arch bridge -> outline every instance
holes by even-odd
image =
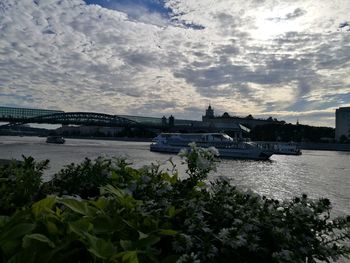
[[[6,107],[0,106],[0,122],[8,122],[7,126],[31,123],[48,124],[78,125],[93,126],[120,127],[131,127],[154,128],[159,128],[165,125],[161,118],[137,116],[121,115],[114,115],[92,112],[67,112],[55,110],[21,108]]]
[[[120,127],[139,127],[143,125],[133,120],[123,117],[116,115],[112,115],[100,113],[84,112],[65,112],[63,113],[57,113],[46,115],[38,116],[26,119],[21,121],[21,123],[35,123],[56,124],[60,124],[67,125],[71,124],[76,125],[97,126]]]
[[[34,123],[41,124],[51,124],[74,125],[99,126],[114,127],[145,127],[145,125],[137,121],[122,116],[105,114],[101,113],[85,112],[58,112],[60,113],[55,113],[31,117],[21,116],[0,116],[0,121],[7,122],[10,123],[4,126],[10,126],[14,125]]]
[[[148,129],[165,130],[173,132],[218,132],[223,130],[224,128],[219,125],[216,126],[215,123],[190,120],[175,119],[172,115],[168,119],[164,117],[163,118],[125,115],[114,115],[92,112],[66,112],[54,110],[20,108],[6,107],[0,106],[0,122],[5,122],[9,123],[1,126],[6,127],[32,123],[45,124],[79,125],[90,126],[119,127],[135,128]],[[239,132],[243,129],[237,124],[231,124],[231,126],[224,127],[228,131],[235,131]]]

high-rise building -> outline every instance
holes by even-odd
[[[336,119],[335,138],[337,140],[342,140],[342,138],[350,139],[350,107],[341,107],[338,109],[336,109]]]

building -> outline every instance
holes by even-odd
[[[338,141],[344,139],[350,139],[350,107],[341,107],[338,109],[336,109],[335,137],[336,140]]]
[[[6,107],[0,106],[0,118],[4,121],[15,119],[25,119],[30,118],[47,115],[58,113],[63,113],[63,111],[54,110],[38,109],[19,108],[11,107]]]
[[[214,110],[209,104],[209,106],[206,110],[206,114],[202,117],[202,121],[216,126],[217,127],[228,127],[231,125],[238,124],[242,125],[251,129],[255,127],[255,126],[268,124],[275,123],[283,123],[274,119],[270,118],[265,120],[263,119],[258,119],[254,118],[250,115],[244,118],[241,117],[231,116],[226,112],[223,115],[219,116],[215,116],[214,114]]]
[[[117,127],[113,127],[93,126],[87,126],[83,125],[79,126],[73,126],[63,125],[63,126],[57,129],[56,130],[57,133],[62,135],[65,136],[97,136],[116,137],[123,129],[124,128]]]

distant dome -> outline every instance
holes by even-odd
[[[223,113],[222,117],[229,118],[231,116],[226,112],[224,113]]]

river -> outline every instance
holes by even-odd
[[[226,176],[233,184],[245,189],[250,189],[262,195],[280,199],[290,198],[305,193],[314,198],[326,197],[330,199],[333,205],[333,214],[338,215],[350,214],[350,152],[324,151],[318,151],[304,150],[302,156],[273,155],[270,161],[228,160],[221,160],[218,164],[216,172],[210,174],[209,179],[213,180],[219,176]],[[181,159],[174,155],[149,152],[149,142],[112,141],[104,140],[68,139],[64,145],[49,144],[45,143],[46,138],[32,137],[20,137],[0,136],[0,159],[21,159],[21,155],[32,156],[37,160],[50,159],[50,168],[45,175],[45,179],[49,180],[62,166],[74,162],[80,162],[86,157],[94,159],[99,156],[108,156],[127,157],[137,168],[157,162],[163,163],[172,157],[180,173],[184,174],[185,168],[181,163]],[[170,166],[165,165],[164,169]]]

